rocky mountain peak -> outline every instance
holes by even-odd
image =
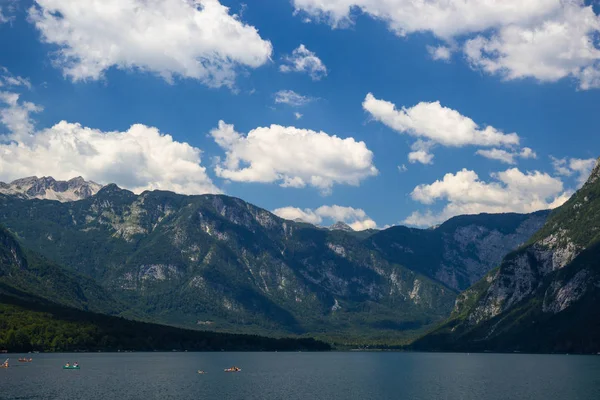
[[[62,202],[74,201],[84,199],[94,195],[103,187],[101,185],[91,181],[85,181],[81,176],[65,181],[58,181],[51,177],[42,177],[32,176],[15,180],[7,184],[0,182],[0,194],[9,195],[29,199],[41,199],[54,200]]]
[[[329,227],[330,230],[340,230],[348,232],[352,232],[354,231],[352,227],[351,227],[347,224],[341,221],[339,221]]]
[[[600,157],[596,162],[596,164],[589,177],[587,183],[586,181],[586,185],[592,184],[600,180]]]

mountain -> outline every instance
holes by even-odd
[[[504,256],[524,243],[543,226],[550,211],[540,211],[530,214],[485,214],[457,216],[432,229],[417,229],[400,226],[392,227],[374,234],[367,239],[369,247],[379,252],[388,262],[408,266],[414,271],[425,275],[458,291],[468,288],[501,262]]]
[[[23,249],[14,236],[0,226],[0,293],[15,290],[33,295],[45,300],[84,310],[89,310],[109,314],[119,314],[125,307],[117,301],[103,288],[90,279],[64,269],[43,257]]]
[[[86,181],[81,177],[74,178],[67,181],[57,181],[51,177],[46,177],[38,178],[34,176],[20,179],[7,183],[0,182],[0,194],[12,195],[27,199],[41,199],[56,200],[62,202],[81,200],[89,197],[97,193],[103,186],[91,181]]]
[[[522,247],[506,256],[500,266],[459,296],[450,319],[443,325],[415,343],[415,348],[443,350],[470,350],[594,353],[600,351],[600,159],[585,185],[566,203],[552,212],[546,224]]]
[[[0,227],[0,349],[12,352],[40,351],[105,350],[222,350],[329,350],[329,345],[310,339],[276,339],[254,336],[221,334],[187,330],[128,320],[106,315],[121,313],[123,306],[109,296],[107,291],[88,279],[69,272],[23,248],[12,234]],[[104,313],[94,313],[90,310]]]
[[[547,214],[543,212],[530,215],[483,215],[456,218],[432,231],[396,227],[382,231],[356,232],[324,229],[308,224],[285,220],[239,199],[220,195],[185,196],[163,191],[144,192],[138,196],[111,183],[94,195],[78,201],[62,203],[0,194],[0,220],[29,248],[77,275],[89,277],[129,309],[130,314],[161,323],[219,331],[270,334],[307,334],[348,342],[404,342],[445,319],[450,313],[459,289],[491,269],[495,263],[484,258],[490,254],[498,259],[519,245],[542,224]]]
[[[341,221],[339,221],[329,227],[330,230],[339,230],[349,232],[353,232],[354,230],[347,224]]]
[[[403,266],[391,264],[363,245],[361,238],[354,233],[328,230],[284,220],[266,211],[235,198],[217,195],[185,196],[159,190],[138,195],[108,184],[93,196],[79,201],[64,203],[0,195],[0,220],[29,248],[77,273],[89,276],[135,312],[158,322],[190,327],[208,327],[212,330],[235,332],[290,334],[337,332],[344,337],[371,335],[396,338],[419,331],[441,320],[450,312],[456,292]]]

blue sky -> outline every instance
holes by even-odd
[[[343,219],[357,229],[401,223],[428,227],[460,213],[527,211],[560,205],[585,178],[599,154],[598,109],[600,102],[599,11],[580,1],[531,0],[531,9],[509,0],[519,10],[481,6],[484,2],[464,2],[454,10],[434,6],[417,14],[409,0],[332,0],[326,9],[316,0],[206,1],[111,1],[0,0],[1,123],[0,180],[7,181],[27,175],[51,175],[64,180],[76,174],[103,183],[113,182],[136,191],[159,188],[187,193],[225,192],[290,218],[300,218],[322,225]],[[292,91],[302,105],[277,102],[277,92]],[[473,20],[456,20],[469,5]]]

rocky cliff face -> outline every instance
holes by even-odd
[[[330,230],[340,230],[348,232],[350,232],[355,231],[349,225],[341,221],[339,221],[329,227]]]
[[[533,324],[539,329],[544,326],[550,327],[558,321],[567,318],[566,326],[580,326],[581,321],[569,319],[565,315],[586,315],[585,319],[594,318],[600,303],[596,303],[600,284],[600,252],[598,246],[600,239],[600,163],[598,163],[586,184],[566,203],[551,214],[547,222],[524,247],[508,255],[497,270],[493,271],[475,286],[459,296],[452,318],[447,325],[425,340],[435,342],[435,337],[447,336],[443,341],[448,346],[493,346],[511,346],[516,349],[532,349],[526,339],[519,343],[519,336],[530,338]],[[549,331],[539,342],[553,349],[574,349],[578,351],[596,346],[600,349],[600,327],[587,327],[588,335],[575,345],[572,336],[581,334],[570,330],[560,337],[551,336]],[[594,307],[587,310],[589,300],[594,303]],[[550,337],[554,337],[554,341],[545,341]],[[450,326],[452,334],[447,333]],[[571,339],[571,345],[566,344]]]
[[[86,181],[81,177],[74,178],[67,181],[57,181],[51,177],[29,177],[16,180],[10,183],[6,183],[0,182],[0,194],[12,195],[28,199],[39,199],[56,200],[62,202],[74,201],[87,198],[97,193],[103,186],[91,181]]]
[[[375,234],[369,240],[371,246],[384,254],[388,261],[399,264],[420,272],[456,290],[464,290],[476,282],[492,269],[499,265],[503,257],[523,244],[544,225],[550,211],[541,211],[530,214],[486,214],[455,217],[434,229],[420,230],[403,227],[394,227]]]

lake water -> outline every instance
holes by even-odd
[[[334,352],[330,353],[127,353],[105,354],[31,354],[33,363],[16,363],[18,355],[11,355],[11,368],[0,370],[0,399],[72,399],[83,400],[170,399],[311,400],[315,399],[340,400],[370,400],[395,399],[418,400],[458,399],[463,400],[593,400],[600,400],[600,356],[467,354],[399,353],[371,353]],[[82,370],[62,370],[62,364],[68,361],[79,361]],[[234,364],[243,370],[238,373],[224,373],[223,369]],[[197,374],[198,368],[207,371],[204,375]]]

